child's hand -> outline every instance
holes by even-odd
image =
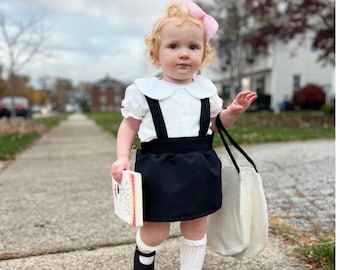
[[[231,114],[238,115],[246,111],[250,105],[257,97],[257,94],[258,93],[247,90],[246,91],[240,92],[236,97],[228,108],[229,108]]]
[[[129,158],[123,158],[120,158],[113,163],[111,167],[111,175],[115,180],[117,182],[120,184],[122,179],[122,174],[123,170],[129,170],[130,168],[130,162]]]

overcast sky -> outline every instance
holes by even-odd
[[[108,75],[124,82],[130,82],[135,78],[154,75],[158,71],[152,65],[149,60],[143,38],[150,33],[154,22],[162,15],[168,0],[36,0],[0,0],[0,11],[4,13],[8,21],[23,21],[30,16],[43,16],[42,22],[49,27],[49,38],[45,45],[45,52],[52,55],[42,60],[37,59],[26,65],[19,73],[29,75],[35,84],[37,78],[45,76],[69,78],[76,84],[81,81],[91,82],[96,81]],[[3,54],[0,50],[0,62],[5,63]],[[0,37],[0,47],[3,41]]]

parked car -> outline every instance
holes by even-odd
[[[14,103],[16,116],[20,117],[27,118],[29,113],[29,103],[27,98],[15,96],[14,99]],[[0,103],[3,109],[4,114],[3,116],[9,117],[11,116],[12,106],[12,97],[10,97],[9,96],[1,99]]]
[[[26,108],[25,107],[23,104],[18,104],[16,105],[15,106],[16,116],[18,117],[22,117],[27,118],[28,114],[28,109]]]
[[[11,114],[11,112],[7,109],[9,108],[6,108],[1,102],[0,104],[0,118],[5,117],[9,118]]]

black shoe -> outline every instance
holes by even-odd
[[[139,256],[150,257],[155,256],[156,252],[155,251],[151,253],[147,254],[143,253],[139,250],[137,246],[136,247],[134,258],[134,270],[154,270],[154,264],[155,260],[153,261],[151,265],[145,265],[140,262],[139,257]]]

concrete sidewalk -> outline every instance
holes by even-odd
[[[73,114],[50,133],[45,135],[31,147],[17,157],[16,161],[0,171],[0,270],[34,269],[108,269],[131,270],[135,232],[113,215],[111,197],[110,167],[115,158],[115,142],[111,135],[104,131],[83,115]],[[255,160],[263,176],[270,214],[282,217],[299,228],[311,232],[315,225],[334,230],[335,208],[334,139],[308,142],[284,144],[266,144],[247,147],[247,151]],[[241,261],[231,258],[224,258],[208,251],[204,268],[208,270],[223,269],[271,270],[308,269],[286,254],[286,247],[278,240],[271,237],[267,247],[255,260]],[[174,237],[166,242],[157,257],[156,269],[179,269],[179,236],[178,224],[173,224],[171,233]],[[290,174],[286,174],[286,167]]]

